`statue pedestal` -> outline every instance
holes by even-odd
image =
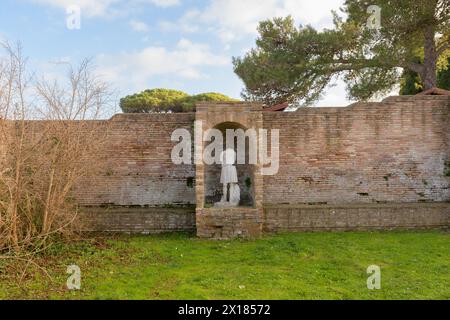
[[[220,240],[238,238],[250,239],[260,237],[262,234],[262,208],[230,207],[215,207],[213,208],[197,208],[196,213],[197,235],[203,238],[210,238]]]
[[[218,202],[214,204],[214,207],[217,208],[236,208],[237,206],[237,205],[230,202]]]

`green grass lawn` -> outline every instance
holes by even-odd
[[[323,233],[305,233],[268,236],[254,241],[215,241],[201,240],[189,235],[181,234],[146,236],[124,236],[113,238],[92,240],[53,247],[49,256],[37,260],[45,266],[52,280],[36,268],[19,283],[20,274],[16,263],[7,265],[4,260],[0,266],[0,299],[7,299],[187,299],[450,299],[450,251],[450,235],[442,231],[419,232]],[[82,288],[78,291],[66,290],[66,267],[72,264],[79,265],[82,273]],[[379,265],[382,273],[380,290],[368,290],[366,269],[370,265]]]

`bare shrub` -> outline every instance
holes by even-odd
[[[97,174],[103,169],[102,150],[105,146],[108,127],[107,121],[96,121],[109,104],[110,96],[107,85],[95,76],[89,60],[85,60],[76,68],[69,68],[67,83],[39,78],[26,72],[26,61],[23,57],[20,45],[13,47],[7,43],[2,46],[6,55],[0,62],[0,255],[6,256],[27,257],[46,248],[56,238],[73,234],[79,225],[77,204],[73,197],[73,191],[80,180]]]

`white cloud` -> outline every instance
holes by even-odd
[[[194,9],[195,10],[190,10],[185,13],[181,18],[174,22],[170,21],[160,21],[159,26],[162,31],[176,32],[179,31],[186,33],[191,33],[200,31],[200,26],[194,21],[200,16],[202,12]]]
[[[180,4],[180,0],[29,0],[39,4],[52,6],[64,9],[68,8],[70,6],[76,5],[80,7],[82,15],[89,17],[104,16],[113,16],[122,13],[130,8],[142,5],[151,4],[160,7],[168,7],[178,5]]]
[[[60,8],[65,9],[71,6],[75,5],[79,6],[81,10],[81,14],[90,17],[107,15],[112,13],[111,7],[115,4],[119,3],[122,0],[80,0],[76,1],[72,0],[32,0],[32,1],[40,4],[47,5]]]
[[[134,31],[141,32],[148,32],[150,29],[150,27],[144,22],[137,20],[131,20],[130,23],[130,25]]]
[[[238,40],[246,40],[242,43],[242,49],[252,47],[257,33],[256,27],[260,21],[278,16],[292,15],[298,24],[310,24],[319,29],[332,26],[331,10],[337,10],[345,0],[207,0],[206,4],[188,8],[180,18],[157,22],[161,30],[173,32],[186,36],[191,33],[207,33],[222,39],[225,50]],[[195,43],[182,39],[172,50],[157,43],[138,51],[128,51],[116,54],[104,54],[97,57],[100,72],[117,87],[129,91],[135,91],[154,86],[162,81],[169,86],[181,81],[185,84],[192,80],[209,78],[208,72],[219,72],[227,65],[227,75],[221,84],[225,87],[229,86],[236,90],[238,80],[230,80],[233,75],[229,56],[226,52],[214,53],[208,45]],[[180,5],[182,0],[26,0],[63,9],[74,4],[80,5],[83,17],[113,17],[117,15],[126,16],[136,13],[144,6],[165,8]],[[328,88],[324,99],[319,105],[346,105],[345,88],[340,81],[337,87]],[[129,24],[136,32],[148,32],[151,24],[136,19],[129,18]],[[145,33],[141,43],[150,40]]]
[[[343,4],[343,0],[326,0],[316,1],[284,0],[211,0],[209,5],[201,10],[190,10],[176,23],[172,23],[164,22],[160,24],[163,30],[179,30],[186,31],[187,27],[193,30],[208,30],[216,34],[225,42],[230,42],[249,35],[255,35],[259,21],[279,16],[283,16],[292,15],[298,24],[311,24],[318,28],[328,27],[332,26],[332,19],[331,10],[336,10]]]
[[[224,66],[230,64],[230,59],[226,56],[214,54],[208,45],[195,43],[185,39],[181,39],[173,50],[169,50],[165,47],[155,46],[148,47],[136,52],[126,52],[119,54],[104,54],[97,56],[98,73],[106,80],[114,84],[114,86],[128,90],[141,90],[150,86],[150,82],[153,77],[157,76],[159,81],[164,78],[194,80],[208,78],[208,75],[203,72],[203,68],[210,66],[211,67]]]
[[[313,106],[320,107],[328,107],[347,106],[354,101],[347,101],[346,85],[343,79],[339,78],[333,83],[327,87],[324,93],[324,97],[317,103]]]
[[[175,6],[180,4],[180,0],[150,0],[150,2],[157,6],[162,7],[166,7]]]

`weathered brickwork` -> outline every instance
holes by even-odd
[[[270,129],[280,129],[280,168],[277,176],[264,176],[264,204],[323,204],[446,201],[450,199],[449,178],[444,175],[445,163],[449,156],[449,99],[445,97],[426,96],[421,98],[407,97],[390,97],[382,103],[362,103],[343,108],[305,108],[293,113],[264,113],[264,127]]]
[[[151,233],[174,232],[180,231],[189,232],[195,231],[196,224],[195,215],[195,208],[156,208],[158,207],[145,208],[129,207],[123,206],[121,207],[114,207],[104,208],[98,207],[84,208],[82,213],[80,214],[80,218],[83,224],[83,229],[87,231],[127,232],[132,233]]]
[[[197,236],[205,238],[223,239],[238,238],[255,238],[261,236],[263,223],[262,216],[262,209],[258,208],[252,208],[241,207],[228,209],[218,208],[197,208],[196,217],[196,222]]]
[[[440,96],[423,96],[419,97],[391,97],[380,103],[358,103],[345,108],[304,108],[292,113],[276,112],[261,112],[261,106],[241,103],[231,104],[199,105],[197,114],[118,114],[109,121],[108,141],[105,154],[107,164],[103,173],[88,181],[84,181],[77,186],[75,197],[80,205],[88,207],[82,215],[88,230],[145,233],[196,230],[199,236],[213,238],[256,237],[265,232],[325,230],[358,230],[390,228],[445,227],[449,225],[450,198],[450,178],[445,173],[450,171],[450,98]],[[171,159],[172,148],[177,142],[171,142],[171,134],[175,129],[184,128],[192,132],[195,119],[204,121],[204,130],[232,123],[244,128],[280,129],[280,167],[277,175],[261,177],[259,164],[243,171],[251,177],[246,206],[234,209],[211,209],[215,198],[208,188],[218,189],[218,170],[212,170],[204,165],[174,165]],[[196,208],[169,208],[187,204],[196,205]],[[242,190],[246,188],[244,180],[239,182]]]
[[[190,232],[197,231],[199,237],[219,239],[240,238],[254,238],[266,233],[316,231],[335,231],[434,228],[444,228],[450,225],[450,205],[446,203],[403,203],[401,204],[366,204],[344,205],[284,205],[266,206],[262,212],[252,208],[221,209],[217,208],[197,209],[197,216],[194,208],[120,207],[100,208],[101,207],[84,208],[80,216],[85,231],[99,231],[137,233]]]
[[[281,232],[320,231],[376,230],[377,229],[403,229],[426,228],[436,228],[447,227],[450,222],[450,205],[445,203],[415,203],[411,204],[388,204],[332,205],[290,205],[268,206],[264,208],[264,222],[263,231],[268,233]]]
[[[195,192],[193,182],[195,178],[195,169],[193,165],[174,165],[171,159],[171,154],[173,147],[176,143],[171,141],[171,134],[175,129],[182,128],[192,131],[195,114],[120,114],[113,117],[109,128],[107,152],[107,167],[102,175],[90,181],[83,182],[77,190],[76,197],[81,205],[124,205],[159,206],[179,204],[195,204]]]

